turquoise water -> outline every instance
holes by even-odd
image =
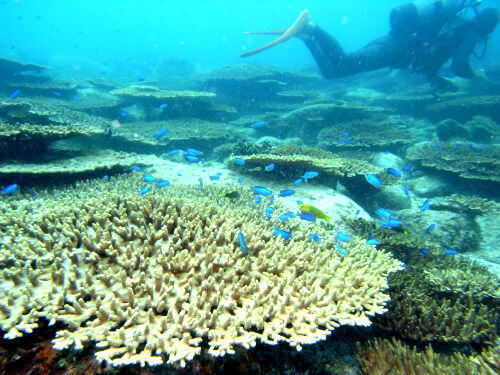
[[[426,40],[410,60],[398,47],[374,59],[392,61],[356,74],[355,70],[374,58],[348,60],[369,42],[390,33],[389,13],[405,1],[112,1],[0,0],[0,374],[96,373],[151,374],[161,373],[232,374],[409,374],[422,364],[422,357],[402,352],[433,350],[435,359],[423,373],[485,374],[497,372],[499,328],[500,205],[500,27],[490,34],[486,45],[479,41],[469,56],[474,79],[458,77],[447,56],[462,46]],[[304,8],[309,10],[312,22],[334,37],[347,53],[338,63],[333,42],[326,51],[332,57],[321,72],[314,45],[321,37],[310,23],[294,38],[245,59],[239,56],[272,41],[277,36],[249,35],[243,32],[282,29],[291,25]],[[444,57],[442,67],[430,78],[418,70]],[[484,0],[478,10],[500,6],[499,0]],[[461,43],[474,33],[469,29],[461,35]],[[460,15],[472,20],[473,10]]]

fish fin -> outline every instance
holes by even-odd
[[[276,45],[287,41],[298,34],[310,20],[310,15],[307,9],[303,11],[295,21],[288,29],[277,38],[273,41],[265,45],[255,49],[251,50],[240,55],[240,57],[247,57],[259,53],[272,47]],[[268,32],[256,32],[265,34]]]

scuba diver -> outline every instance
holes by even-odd
[[[473,79],[475,75],[469,63],[469,58],[478,43],[484,43],[483,55],[475,57],[482,58],[486,51],[487,39],[499,22],[499,11],[493,7],[479,11],[480,0],[421,0],[392,9],[390,16],[390,31],[388,35],[376,39],[360,49],[347,54],[337,41],[325,31],[311,22],[308,10],[303,11],[292,26],[285,30],[250,32],[246,34],[275,34],[280,35],[276,40],[261,47],[242,54],[242,57],[251,56],[295,37],[300,38],[308,47],[325,78],[332,79],[387,67],[402,69],[407,69],[425,74],[433,86],[440,89],[449,89],[454,88],[452,83],[436,74],[442,65],[450,59],[453,72],[458,76]],[[466,14],[469,9],[474,10],[474,18],[467,18]]]

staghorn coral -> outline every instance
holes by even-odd
[[[472,359],[473,362],[480,366],[484,369],[486,375],[496,375],[500,373],[500,345],[496,345],[495,347],[490,347],[480,353],[480,355]]]
[[[455,353],[451,355],[436,353],[429,344],[424,350],[419,350],[415,347],[411,348],[408,346],[393,338],[392,340],[380,339],[376,339],[370,342],[365,345],[357,344],[358,351],[357,358],[363,374],[370,375],[453,375],[461,374],[476,375],[492,375],[487,366],[481,363],[476,363],[478,356],[469,356],[459,353]]]
[[[408,266],[404,274],[394,275],[389,280],[391,300],[389,304],[389,313],[377,318],[375,323],[379,328],[393,332],[401,337],[421,342],[436,342],[489,344],[494,342],[498,336],[495,325],[500,313],[498,299],[488,293],[475,289],[469,289],[465,295],[460,294],[461,289],[450,291],[451,285],[443,291],[443,285],[436,286],[427,279],[428,272],[420,266]],[[450,268],[464,267],[463,276],[470,280],[474,274],[474,268],[488,275],[487,268],[471,264],[467,259],[455,264],[451,259],[440,263],[437,256],[429,254],[431,258],[435,257],[430,263],[437,268]],[[487,282],[487,290],[498,289],[498,281]],[[479,282],[471,284],[477,288],[485,287],[484,283]]]
[[[250,348],[259,341],[273,345],[283,341],[300,350],[302,345],[322,340],[336,327],[343,325],[369,325],[371,316],[385,311],[387,296],[380,291],[387,287],[386,275],[401,268],[400,263],[387,254],[354,239],[347,258],[311,245],[304,237],[287,241],[272,236],[267,223],[257,220],[257,211],[244,207],[215,206],[203,199],[175,200],[156,194],[143,197],[116,191],[102,190],[99,198],[87,198],[84,191],[69,206],[70,193],[62,197],[63,206],[34,213],[29,210],[28,219],[22,217],[28,204],[14,212],[21,216],[12,217],[9,211],[2,212],[2,221],[10,220],[10,225],[0,227],[3,266],[0,272],[0,325],[10,339],[32,331],[41,317],[66,324],[66,328],[58,331],[54,347],[60,349],[74,346],[79,349],[88,341],[97,341],[97,359],[116,365],[135,363],[154,365],[164,361],[182,365],[199,353],[202,340],[207,339],[210,355],[218,356],[233,353],[235,344]],[[249,256],[243,256],[237,240],[239,230],[246,234]]]
[[[406,155],[409,160],[421,162],[421,166],[444,172],[448,172],[467,180],[471,180],[490,181],[496,183],[500,183],[500,147],[492,145],[488,146],[487,152],[479,150],[471,150],[468,146],[442,143],[438,147],[433,143],[427,142],[418,144],[410,148]]]
[[[444,269],[437,267],[429,267],[423,271],[425,279],[437,293],[448,293],[460,296],[462,295],[471,296],[474,300],[479,301],[489,298],[495,298],[500,302],[499,282],[497,278],[489,272],[485,273],[483,268],[455,269]]]

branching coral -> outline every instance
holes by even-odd
[[[369,325],[371,316],[384,312],[388,296],[381,291],[387,287],[387,273],[401,269],[401,265],[388,254],[353,239],[347,258],[324,248],[312,247],[304,236],[285,240],[273,237],[268,224],[256,219],[256,212],[243,206],[236,209],[215,206],[202,199],[174,200],[157,195],[135,196],[122,194],[102,193],[100,199],[76,200],[73,206],[46,212],[23,222],[17,219],[1,229],[2,267],[0,274],[0,325],[10,339],[32,331],[43,316],[52,323],[63,322],[66,328],[58,331],[54,348],[82,347],[85,342],[96,341],[98,349],[97,359],[116,365],[135,363],[154,365],[165,362],[183,365],[199,353],[202,340],[207,339],[210,354],[216,356],[233,353],[235,344],[250,348],[259,341],[270,344],[285,342],[299,350],[304,345],[324,339],[334,328],[343,325]],[[243,255],[236,236],[239,231],[245,233],[249,254]]]
[[[367,375],[441,375],[448,374],[453,375],[458,374],[491,375],[495,373],[490,371],[486,364],[478,362],[478,358],[484,358],[481,356],[468,356],[458,353],[451,355],[440,354],[435,352],[430,345],[426,346],[424,350],[419,350],[415,347],[411,348],[394,339],[390,341],[389,340],[377,339],[364,346],[358,344],[358,353],[357,358],[363,373]]]

